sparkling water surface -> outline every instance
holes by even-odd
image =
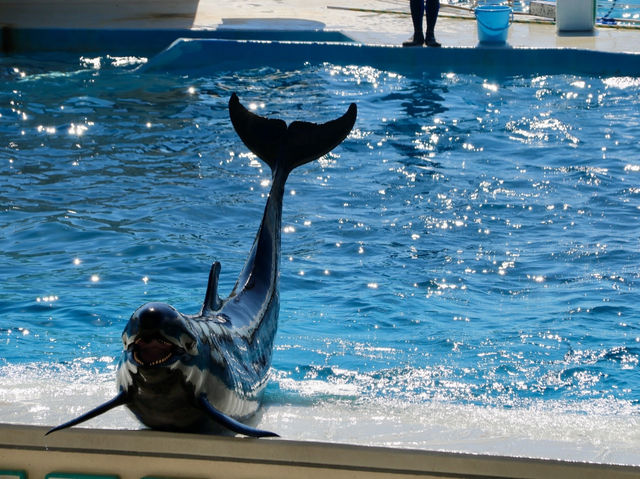
[[[298,71],[259,69],[198,76],[136,73],[144,58],[51,58],[4,57],[0,62],[0,421],[54,425],[106,400],[116,392],[114,372],[121,348],[120,334],[133,309],[150,300],[167,301],[188,314],[200,310],[211,261],[222,261],[221,295],[229,292],[252,244],[270,184],[270,172],[240,142],[228,121],[227,102],[232,91],[256,113],[285,119],[324,122],[342,114],[352,101],[360,111],[354,131],[341,146],[319,161],[296,170],[287,184],[283,226],[280,321],[272,374],[259,424],[288,438],[640,464],[640,325],[638,311],[640,248],[640,79],[546,76],[492,80],[452,73],[415,79],[370,68],[311,64]],[[141,427],[123,410],[116,410],[85,424],[94,427]]]

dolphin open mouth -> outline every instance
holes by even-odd
[[[158,366],[166,363],[174,356],[182,351],[179,347],[160,336],[150,336],[148,337],[140,337],[136,339],[133,345],[133,359],[139,364],[145,366]]]

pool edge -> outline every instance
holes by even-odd
[[[151,476],[176,477],[291,478],[295,477],[324,478],[331,473],[332,479],[369,477],[467,477],[540,478],[555,477],[587,479],[601,477],[618,478],[639,477],[640,467],[579,462],[443,452],[301,441],[252,439],[171,433],[145,430],[130,431],[89,429],[79,428],[60,432],[44,437],[47,427],[0,424],[0,470],[25,470],[29,477],[42,477],[54,471],[91,474],[115,474],[125,479]]]

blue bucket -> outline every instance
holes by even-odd
[[[480,5],[475,10],[475,14],[477,21],[478,38],[480,43],[499,44],[504,44],[507,39],[509,25],[513,15],[511,7],[498,5]]]

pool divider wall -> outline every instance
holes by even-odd
[[[287,41],[330,42],[352,42],[351,38],[340,32],[323,30],[222,28],[214,30],[166,29],[94,29],[44,28],[14,28],[5,25],[2,29],[0,48],[4,54],[15,54],[55,52],[86,54],[104,54],[130,56],[149,56],[160,52],[178,38],[270,40]]]
[[[640,55],[585,50],[565,49],[492,47],[408,48],[393,46],[366,45],[355,43],[259,41],[246,40],[188,39],[178,39],[164,51],[153,57],[144,65],[139,68],[139,72],[170,72],[203,75],[214,72],[269,67],[284,69],[302,68],[306,64],[321,64],[325,62],[340,65],[368,66],[405,75],[439,75],[443,73],[474,74],[487,77],[524,76],[547,74],[570,74],[599,76],[640,76]]]
[[[4,26],[0,36],[0,48],[6,55],[57,52],[65,54],[127,56],[145,56],[151,59],[140,71],[168,71],[205,74],[209,72],[263,67],[286,68],[299,68],[306,63],[323,63],[364,65],[408,75],[438,75],[442,73],[476,74],[483,76],[527,76],[541,74],[572,74],[598,76],[640,76],[640,54],[573,49],[543,48],[514,48],[507,46],[448,47],[436,49],[361,44],[340,32],[323,30],[222,28],[215,30],[156,29],[152,30],[120,29],[14,28]]]
[[[46,427],[0,424],[0,471],[26,471],[28,478],[46,477],[50,473],[66,473],[64,477],[117,476],[123,479],[139,479],[145,477],[184,478],[231,477],[239,479],[283,478],[351,479],[436,477],[441,478],[535,478],[593,479],[605,477],[612,479],[639,477],[640,467],[454,453],[283,440],[242,438],[170,433],[146,430],[125,431],[76,428],[59,432],[45,437]]]

